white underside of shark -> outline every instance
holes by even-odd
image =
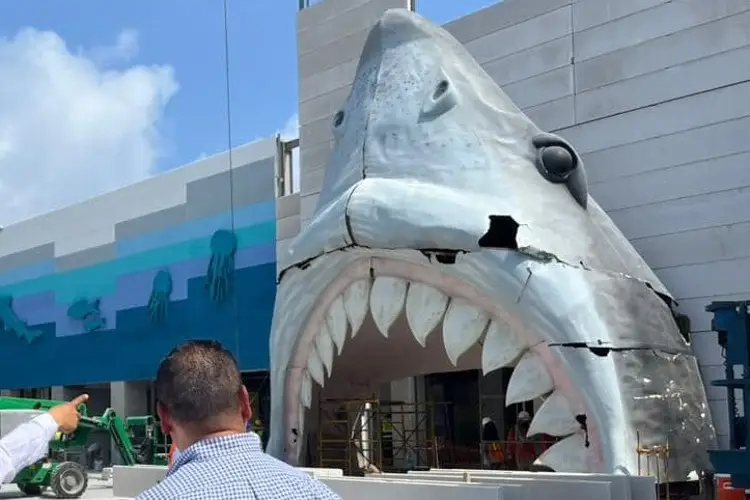
[[[669,292],[587,192],[584,167],[570,143],[538,129],[491,80],[458,42],[441,28],[408,11],[393,10],[386,13],[368,38],[349,99],[332,124],[336,141],[315,215],[293,242],[287,255],[279,255],[279,281],[271,338],[271,435],[267,451],[292,463],[302,462],[307,422],[322,389],[352,396],[394,379],[433,372],[479,368],[486,374],[504,367],[514,367],[506,395],[507,404],[543,398],[528,434],[542,433],[562,438],[537,459],[558,472],[639,472],[637,446],[670,445],[668,473],[673,481],[709,467],[706,450],[715,445],[715,435],[695,357],[674,323]]]

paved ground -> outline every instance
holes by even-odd
[[[80,498],[90,500],[114,500],[121,497],[114,497],[112,491],[112,481],[103,481],[99,478],[101,474],[93,473],[89,477],[89,484],[87,492]],[[50,499],[55,497],[48,491],[41,496],[37,497],[27,497],[22,494],[15,485],[4,485],[0,487],[0,500],[10,499],[31,498],[37,498]]]

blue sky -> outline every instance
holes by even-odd
[[[114,44],[122,30],[134,30],[138,36],[137,51],[129,61],[109,61],[114,70],[120,65],[168,65],[172,67],[179,88],[170,99],[158,124],[165,146],[156,164],[157,170],[164,170],[226,149],[227,140],[225,88],[223,12],[221,0],[150,0],[113,1],[91,0],[3,0],[0,6],[0,36],[6,39],[13,38],[24,26],[57,33],[65,42],[70,52],[89,51],[93,48]],[[270,135],[282,129],[297,110],[297,86],[295,29],[298,0],[229,0],[229,24],[233,135],[231,142],[235,145]],[[418,0],[418,11],[435,22],[443,23],[477,10],[494,2],[490,0]]]

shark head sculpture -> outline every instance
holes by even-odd
[[[710,470],[706,449],[715,445],[715,433],[697,363],[672,314],[673,299],[667,289],[588,193],[584,165],[574,147],[562,138],[542,131],[510,100],[457,40],[442,28],[407,10],[388,10],[367,38],[349,98],[331,122],[335,142],[314,216],[279,259],[279,281],[271,338],[271,434],[267,451],[294,464],[300,462],[306,430],[311,431],[310,408],[323,387],[332,394],[361,394],[386,381],[433,372],[480,369],[486,374],[504,367],[515,367],[505,394],[507,405],[543,397],[528,433],[544,433],[561,438],[537,460],[558,472],[639,472],[639,447],[669,446],[669,478],[682,481],[693,471]]]

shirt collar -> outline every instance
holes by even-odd
[[[232,435],[208,438],[198,441],[180,453],[169,469],[166,475],[170,475],[183,466],[190,462],[197,461],[204,461],[216,457],[228,455],[233,455],[251,452],[261,452],[262,448],[259,436],[253,432],[247,432]]]

